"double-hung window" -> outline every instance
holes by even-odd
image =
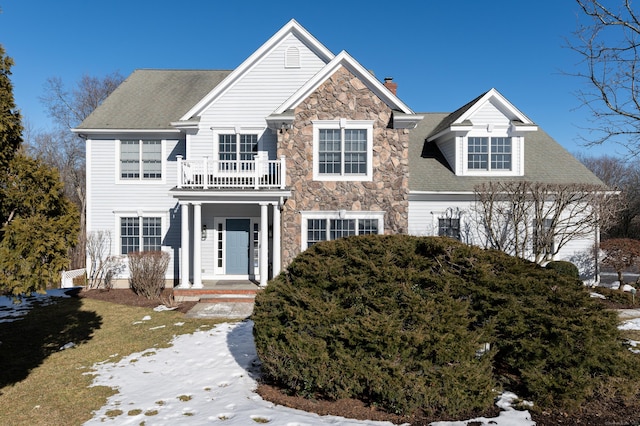
[[[453,238],[460,240],[461,233],[460,232],[460,218],[438,218],[438,236],[445,236]]]
[[[493,171],[497,170],[504,171],[510,171],[512,168],[512,141],[510,137],[469,137],[467,145],[468,151],[467,165],[469,170],[482,170]]]
[[[245,171],[252,170],[251,165],[258,150],[258,134],[219,134],[218,139],[218,154],[220,162],[220,170],[238,170]]]
[[[373,122],[368,120],[359,121],[340,119],[341,120],[314,121],[314,180],[372,180],[372,144]]]
[[[160,140],[120,140],[120,178],[124,180],[155,180],[162,179],[162,145]]]
[[[146,251],[157,251],[161,250],[162,225],[162,221],[160,217],[120,217],[120,232],[121,254],[125,255],[131,252]]]
[[[383,232],[383,224],[384,212],[328,212],[303,212],[303,248],[307,248],[320,241],[333,240],[340,238],[356,235],[379,234]]]

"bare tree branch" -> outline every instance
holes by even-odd
[[[582,70],[568,73],[583,79],[587,86],[576,93],[583,106],[589,109],[593,118],[593,127],[588,129],[589,135],[582,138],[590,145],[612,142],[622,145],[633,155],[640,154],[640,94],[638,84],[638,65],[640,41],[640,17],[627,0],[617,8],[610,7],[597,0],[576,0],[587,21],[580,24],[575,33],[575,41],[569,42],[569,48],[578,54],[581,59]]]
[[[552,184],[522,181],[494,182],[478,185],[475,189],[476,200],[475,212],[484,229],[483,233],[487,246],[519,257],[531,259],[538,263],[550,260],[565,246],[572,240],[590,237],[601,226],[612,220],[619,208],[616,199],[606,187],[596,185],[578,184]]]

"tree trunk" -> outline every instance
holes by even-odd
[[[623,272],[624,271],[620,270],[618,272],[617,270],[619,285],[619,291],[623,291],[624,284],[623,277]]]

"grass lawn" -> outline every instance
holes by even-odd
[[[132,307],[83,298],[59,298],[57,303],[32,309],[22,320],[0,324],[0,425],[40,425],[81,424],[93,417],[92,412],[105,404],[108,397],[115,393],[112,389],[104,387],[89,387],[93,380],[92,367],[97,362],[116,362],[126,355],[155,347],[167,347],[174,335],[191,333],[198,329],[208,328],[221,321],[185,318],[183,314],[172,311],[156,312],[149,308]],[[74,347],[64,350],[59,349],[70,342],[75,343]],[[146,316],[151,316],[150,320],[141,320]]]

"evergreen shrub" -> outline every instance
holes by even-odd
[[[572,263],[567,261],[550,261],[544,266],[548,269],[554,270],[561,274],[577,279],[580,277],[578,267]]]
[[[619,390],[616,398],[635,394],[640,362],[624,345],[618,331],[616,315],[603,309],[574,278],[554,273],[535,264],[495,251],[478,249],[447,238],[380,235],[353,237],[315,244],[300,255],[257,296],[253,315],[256,349],[261,360],[264,380],[298,395],[325,399],[357,398],[395,413],[410,414],[422,410],[425,414],[457,416],[491,408],[496,391],[503,387],[533,401],[539,409],[558,407],[568,410],[591,398]]]

